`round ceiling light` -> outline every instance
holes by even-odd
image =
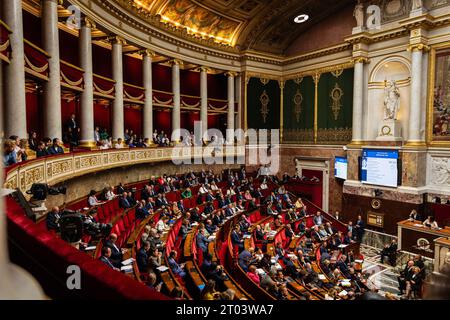
[[[306,14],[301,14],[294,18],[294,22],[297,23],[302,23],[306,22],[309,18],[310,17]]]

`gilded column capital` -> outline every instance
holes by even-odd
[[[212,70],[208,67],[204,66],[201,66],[197,69],[201,72],[209,72]]]
[[[422,51],[426,52],[430,50],[430,48],[429,46],[422,43],[419,43],[415,44],[410,44],[407,49],[407,51],[413,52],[416,51]]]
[[[96,23],[90,18],[85,16],[85,17],[82,18],[81,21],[82,26],[84,26],[91,29],[96,29]]]
[[[366,64],[370,62],[370,61],[367,57],[363,57],[362,56],[358,57],[354,57],[352,60],[352,63],[356,64],[357,63],[361,63]]]
[[[169,60],[170,65],[178,65],[180,66],[184,64],[184,62],[182,60],[178,59],[174,59],[170,61]]]
[[[230,77],[236,77],[238,74],[238,72],[230,71],[228,71],[224,73],[225,76]]]
[[[147,56],[151,58],[155,57],[156,55],[156,53],[152,50],[147,48],[145,49],[139,50],[138,52],[142,57]]]
[[[115,44],[126,45],[126,41],[123,37],[116,35],[112,35],[113,36],[109,36],[107,39],[111,44]]]

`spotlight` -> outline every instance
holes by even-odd
[[[294,18],[294,22],[299,24],[302,23],[306,22],[309,18],[310,17],[306,14],[301,14]]]

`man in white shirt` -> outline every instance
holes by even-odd
[[[119,149],[123,148],[123,143],[122,145],[123,141],[122,138],[119,138],[117,141],[117,142],[114,146],[115,149]]]

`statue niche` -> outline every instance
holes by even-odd
[[[379,127],[377,141],[402,141],[401,130],[401,125],[398,119],[398,115],[400,107],[400,92],[398,87],[396,81],[392,80],[385,80],[384,97],[383,103],[384,113],[384,117]]]

